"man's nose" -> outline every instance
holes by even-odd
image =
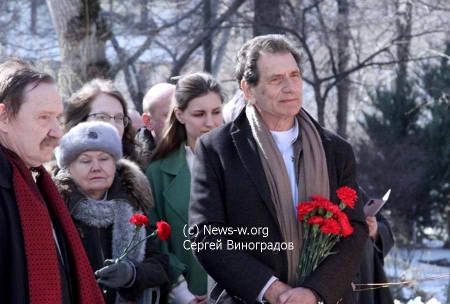
[[[292,78],[288,76],[286,76],[284,82],[283,91],[287,92],[291,92],[297,90],[298,86],[298,83]]]
[[[60,122],[59,121],[56,117],[55,119],[53,119],[51,128],[50,129],[48,135],[55,138],[60,139],[62,138],[63,134]]]

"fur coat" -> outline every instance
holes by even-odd
[[[101,201],[97,201],[90,199],[79,189],[70,175],[63,170],[54,170],[54,181],[61,195],[67,206],[76,226],[94,271],[103,267],[104,259],[118,258],[134,234],[134,226],[129,223],[129,218],[135,213],[146,213],[155,206],[151,189],[146,177],[135,163],[128,160],[122,159],[116,165],[116,172],[114,180],[107,192],[106,199]],[[137,299],[145,289],[153,287],[160,286],[163,291],[168,288],[168,257],[158,252],[151,238],[146,243],[142,243],[126,257],[131,260],[136,267],[136,280],[130,288],[118,288],[117,291],[124,299],[133,301]],[[107,303],[116,303],[116,293],[108,291],[104,296]],[[145,229],[141,229],[139,239],[143,238],[148,233]]]

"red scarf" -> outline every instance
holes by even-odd
[[[92,304],[104,303],[103,297],[97,283],[82,243],[67,209],[57,189],[50,176],[43,166],[36,168],[39,173],[36,185],[30,171],[15,153],[2,147],[3,150],[13,169],[13,185],[19,211],[24,239],[28,273],[30,303],[61,303],[62,299],[60,278],[57,253],[53,236],[50,216],[45,202],[48,202],[48,206],[61,224],[67,247],[71,267],[73,282],[74,299],[77,303]]]

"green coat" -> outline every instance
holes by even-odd
[[[190,291],[197,295],[203,295],[207,293],[207,274],[199,264],[195,258],[191,250],[184,250],[183,243],[190,238],[185,237],[183,232],[188,226],[188,212],[189,208],[191,176],[186,160],[185,142],[183,142],[177,150],[171,152],[164,158],[151,163],[147,170],[146,174],[152,188],[156,206],[149,213],[150,222],[155,223],[158,221],[163,220],[169,223],[172,229],[172,233],[169,239],[165,242],[157,241],[158,246],[162,252],[169,254],[170,258],[170,277],[172,284],[176,283],[180,274],[184,274],[187,279],[187,283]],[[186,243],[188,249],[190,243]]]

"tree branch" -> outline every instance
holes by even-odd
[[[225,13],[224,13],[217,19],[212,23],[208,30],[203,31],[194,41],[191,45],[189,45],[185,51],[175,63],[172,69],[170,78],[179,75],[182,68],[188,59],[196,49],[202,45],[204,40],[211,36],[213,32],[239,8],[246,0],[234,0],[230,6]]]

